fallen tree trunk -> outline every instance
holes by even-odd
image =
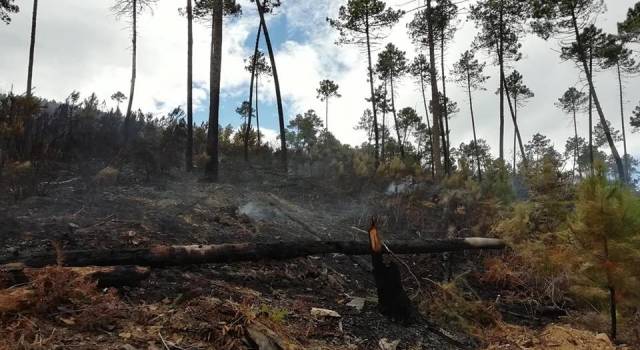
[[[71,267],[66,269],[97,283],[98,288],[118,287],[127,286],[134,286],[150,276],[150,269],[145,267],[133,266],[120,266],[98,267],[92,266],[90,267]],[[28,267],[23,264],[9,264],[0,266],[0,274],[2,282],[5,286],[19,285],[24,284],[29,282],[29,274],[37,270],[32,267]],[[0,289],[4,286],[0,285]]]
[[[150,248],[110,250],[106,249],[98,250],[84,250],[62,251],[62,259],[65,266],[109,266],[132,265],[156,267],[211,263],[227,263],[245,261],[274,260],[282,260],[314,255],[338,253],[348,255],[370,255],[370,244],[365,241],[293,241],[291,242],[257,243],[247,243],[208,245],[176,246],[157,246]],[[502,240],[487,238],[462,238],[458,239],[436,240],[394,241],[386,242],[386,246],[395,254],[419,254],[467,250],[502,249],[506,246]],[[56,264],[57,256],[53,253],[0,257],[0,265],[10,263],[19,263],[29,267],[42,267]]]

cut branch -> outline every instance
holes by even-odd
[[[338,253],[348,255],[370,255],[370,247],[367,241],[296,241],[294,242],[259,243],[245,243],[210,245],[172,246],[157,246],[150,248],[111,250],[78,250],[62,252],[65,266],[81,267],[86,266],[114,266],[127,265],[150,266],[172,266],[211,263],[227,263],[245,261],[276,260],[290,259],[307,256]],[[434,240],[395,241],[387,242],[387,246],[396,254],[420,254],[467,250],[504,249],[505,244],[502,240],[489,238],[458,238],[460,239]],[[0,264],[20,263],[28,267],[42,267],[56,264],[56,253],[45,253],[21,256],[8,256],[0,257]]]

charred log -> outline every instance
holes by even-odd
[[[282,260],[308,256],[338,253],[348,255],[367,255],[372,252],[367,241],[293,241],[291,242],[259,243],[245,243],[210,245],[172,246],[157,246],[149,248],[123,249],[74,250],[58,252],[63,256],[64,266],[110,266],[133,265],[154,267],[214,263],[228,263],[245,261]],[[396,254],[420,254],[467,250],[502,249],[506,246],[502,240],[487,238],[461,238],[459,239],[400,241],[387,241],[387,246]],[[0,265],[11,263],[20,263],[27,267],[42,267],[57,264],[57,252],[39,253],[41,254],[0,256]]]

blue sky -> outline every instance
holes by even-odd
[[[269,32],[273,48],[275,52],[280,51],[286,41],[304,42],[308,39],[306,33],[294,26],[288,25],[288,18],[285,16],[278,16],[269,23]],[[222,100],[220,108],[220,123],[223,127],[229,124],[237,126],[241,123],[241,119],[235,110],[244,101],[248,101],[249,97],[248,89],[244,95],[237,96],[229,95]],[[261,98],[259,96],[259,114],[261,127],[278,130],[279,126],[278,121],[277,106],[274,100]],[[209,101],[208,96],[194,114],[194,119],[198,124],[208,119],[209,113],[208,109]],[[243,45],[247,51],[253,50],[255,43],[255,33],[258,27],[257,22],[254,29],[254,34],[245,40]],[[273,79],[260,82],[260,91],[267,89],[274,89]],[[268,48],[262,34],[259,47],[268,61]],[[290,103],[288,103],[288,99],[284,99],[284,110],[290,110]],[[251,123],[255,126],[255,120]],[[250,76],[249,72],[245,73]]]
[[[335,45],[337,33],[326,24],[326,17],[336,17],[339,8],[347,0],[283,0],[283,6],[267,19],[275,50],[287,122],[297,114],[313,109],[324,116],[324,104],[317,99],[315,90],[321,79],[332,79],[339,85],[342,98],[330,101],[329,128],[342,142],[357,145],[366,140],[364,133],[353,129],[368,104],[368,89],[365,53],[358,47]],[[40,2],[34,73],[34,84],[37,95],[61,101],[76,89],[84,97],[94,92],[110,106],[116,105],[108,98],[116,91],[127,92],[130,78],[130,40],[126,23],[115,18],[109,10],[114,0],[58,0]],[[152,13],[144,13],[139,21],[138,74],[134,107],[160,115],[186,103],[186,20],[178,14],[178,8],[184,6],[184,1],[160,1]],[[519,110],[520,128],[526,141],[536,132],[548,135],[559,150],[563,150],[565,141],[572,133],[570,118],[554,106],[554,102],[571,86],[584,90],[580,70],[572,62],[563,62],[558,55],[559,40],[544,41],[532,35],[522,38],[523,59],[508,68],[519,70],[536,97]],[[244,59],[252,53],[258,21],[255,5],[247,0],[238,0],[243,7],[243,16],[225,20],[223,50],[221,124],[239,125],[241,121],[234,109],[248,96],[250,74],[244,70]],[[28,56],[31,1],[17,1],[22,8],[10,25],[0,25],[0,92],[24,91]],[[194,106],[198,122],[208,117],[210,30],[204,23],[194,25]],[[498,98],[494,93],[498,85],[497,69],[489,62],[486,73],[492,77],[484,84],[487,90],[474,92],[474,107],[479,137],[486,139],[496,155],[498,140]],[[460,105],[460,112],[450,120],[452,145],[457,145],[472,138],[466,92],[452,82],[447,83],[448,96]],[[597,73],[596,87],[607,117],[618,130],[621,124],[615,71]],[[260,96],[261,123],[268,140],[275,141],[278,127],[273,84],[262,80]],[[445,56],[448,69],[471,44],[477,31],[473,24],[462,17],[458,31]],[[637,0],[606,0],[608,11],[597,18],[597,24],[609,32],[614,32],[617,24]],[[413,80],[406,78],[397,82],[396,103],[398,107],[413,107],[425,118],[420,94]],[[374,50],[391,41],[412,59],[418,52],[407,36],[406,25],[413,15],[406,15]],[[624,105],[627,121],[633,109],[640,101],[640,78],[625,78]],[[421,1],[387,0],[389,6],[408,10]],[[628,133],[629,148],[637,157],[640,147],[640,135]],[[588,129],[585,116],[580,114],[578,122],[579,133],[584,136]],[[489,61],[486,52],[479,52],[478,59]],[[506,135],[513,133],[513,125],[506,123]],[[468,7],[473,0],[461,4]]]

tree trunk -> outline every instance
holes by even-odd
[[[431,157],[431,162],[430,162],[432,177],[435,178],[434,159],[434,154],[433,139],[432,141],[433,136],[429,116],[426,96],[424,82],[424,77],[421,70],[420,77],[420,83],[423,101],[425,112],[427,124],[427,130],[429,134],[430,151]]]
[[[582,43],[575,14],[572,8],[572,22],[573,26],[580,58],[583,68],[586,73],[589,86],[602,126],[606,136],[607,141],[610,147],[612,155],[615,161],[619,177],[622,182],[626,184],[626,178],[623,164],[614,142],[600,103],[594,86],[592,72],[588,67],[588,63],[585,56],[585,52],[582,48]]]
[[[439,100],[439,95],[437,83],[436,71],[435,69],[436,65],[433,30],[431,0],[427,0],[427,10],[429,14],[428,27],[428,38],[430,61],[430,74],[432,98],[433,120],[433,133],[436,137],[432,137],[433,143],[433,159],[435,167],[435,179],[439,180],[442,175],[442,168],[440,142],[438,136],[441,130],[440,121],[442,115]]]
[[[205,171],[205,177],[210,181],[217,182],[219,175],[219,123],[220,89],[222,63],[223,17],[223,0],[214,0],[214,7],[212,11],[212,28],[210,74],[210,90],[209,123],[208,133],[207,137],[209,161],[207,163]]]
[[[589,90],[589,110],[588,114],[589,122],[589,146],[590,168],[590,175],[593,176],[594,174],[594,163],[593,140],[593,98],[592,93],[590,88]],[[592,72],[593,70],[593,61],[592,46],[589,49],[589,71]]]
[[[578,155],[578,138],[577,125],[576,112],[576,108],[574,105],[573,112],[574,133],[574,153],[573,166],[572,175],[575,181],[575,173]],[[579,170],[580,176],[581,178],[582,176]]]
[[[191,172],[193,167],[193,106],[192,97],[193,75],[193,29],[192,27],[193,21],[192,0],[187,0],[187,8],[186,6],[188,25],[188,48],[187,71],[187,139],[185,160],[186,162],[185,167],[187,172]]]
[[[613,284],[613,280],[609,266],[610,265],[608,241],[606,237],[603,240],[603,244],[604,264],[606,271],[607,283],[609,292],[610,302],[610,311],[611,325],[610,336],[612,341],[616,341],[617,331],[617,313],[616,292],[615,288]]]
[[[499,36],[498,53],[500,76],[500,125],[499,154],[499,159],[504,161],[504,132],[505,122],[504,113],[505,115],[504,106],[504,102],[506,83],[505,85],[504,63],[504,59],[503,55],[504,51],[503,34],[503,0],[500,0],[499,27]]]
[[[245,126],[246,127],[244,141],[244,155],[245,161],[249,161],[249,143],[251,123],[251,117],[253,113],[252,109],[253,103],[254,82],[256,71],[257,58],[257,54],[259,49],[259,42],[262,29],[262,25],[259,25],[255,43],[253,60],[252,65],[250,85],[249,104],[249,116],[247,122]],[[257,105],[257,98],[256,100],[256,107]]]
[[[504,89],[504,93],[506,97],[511,114],[514,127],[517,137],[521,154],[524,167],[526,168],[528,167],[528,163],[521,136],[515,115],[511,99],[509,95],[508,89]],[[507,85],[503,74],[503,80],[502,84],[506,87]]]
[[[31,30],[31,34],[29,56],[28,71],[27,84],[27,88],[26,93],[28,97],[32,97],[32,77],[34,58],[35,42],[36,36],[37,14],[38,0],[33,0],[32,23]]]
[[[245,261],[278,260],[290,259],[313,255],[332,254],[336,253],[348,255],[365,255],[370,254],[370,244],[366,241],[294,241],[292,242],[258,243],[244,243],[209,245],[173,246],[157,246],[150,248],[144,248],[113,250],[87,250],[65,251],[61,253],[64,258],[64,266],[80,267],[85,266],[112,266],[127,265],[150,266],[172,266],[209,263],[225,263]],[[489,238],[458,238],[442,240],[390,241],[386,244],[394,254],[423,254],[450,251],[496,249],[502,249],[506,246],[502,240]],[[56,254],[43,253],[19,257],[13,256],[0,257],[0,264],[20,263],[28,267],[41,267],[58,264]]]
[[[379,134],[377,118],[376,100],[375,95],[373,73],[371,50],[369,21],[368,7],[366,10],[365,23],[366,41],[368,60],[368,66],[370,87],[371,99],[373,115],[373,126],[375,138],[375,170],[376,172],[380,164],[379,143]]]
[[[286,138],[286,134],[283,107],[278,74],[272,45],[266,23],[264,16],[264,12],[260,0],[256,0],[256,3],[265,40],[267,45],[274,81],[279,120],[280,135],[281,141],[281,157],[283,169],[286,175],[288,169]]]
[[[328,117],[329,103],[329,99],[328,97],[329,96],[325,97],[325,131],[328,131]]]
[[[132,105],[134,97],[136,76],[137,42],[137,0],[132,0],[133,7],[132,16],[132,58],[131,77],[130,90],[128,102],[127,111],[125,116],[124,131],[124,138],[125,146],[129,141],[130,128],[132,113]]]
[[[513,142],[513,171],[514,175],[515,175],[517,171],[516,167],[517,157],[517,148],[516,150],[517,144],[516,146],[517,139],[517,135],[514,127]],[[517,114],[517,109],[518,105],[517,102],[517,98],[518,97],[514,96],[514,120],[518,121]]]
[[[479,181],[482,182],[482,172],[479,152],[479,148],[477,140],[475,122],[472,99],[471,88],[471,84],[470,73],[471,72],[467,71],[467,83],[469,102],[473,133],[474,143],[474,149],[477,163],[478,171]]]
[[[401,157],[403,159],[405,158],[405,154],[403,141],[401,138],[400,133],[400,129],[398,124],[397,113],[395,106],[394,89],[393,79],[393,75],[392,73],[390,78],[391,94],[391,101],[392,111],[394,119],[394,123],[399,147],[400,147]]]
[[[445,160],[445,166],[447,170],[447,174],[450,174],[452,166],[448,155],[451,147],[450,140],[450,134],[449,121],[447,101],[446,84],[446,79],[444,59],[445,52],[444,39],[444,29],[443,29],[440,46],[441,46],[441,59],[442,83],[443,91],[442,93],[444,101],[444,105],[443,116],[445,124],[444,128],[446,137],[446,144],[445,148],[447,156]]]
[[[382,111],[382,124],[381,145],[381,152],[380,156],[383,161],[384,161],[385,157],[385,153],[386,131],[386,100],[388,93],[387,88],[387,84],[386,80],[382,83],[384,83],[384,91],[385,107]]]
[[[257,74],[255,78],[255,98],[256,102],[255,106],[256,116],[257,140],[258,144],[257,150],[258,148],[258,151],[261,144],[260,130],[259,115],[259,76],[261,75]]]
[[[629,156],[627,152],[626,128],[625,125],[623,95],[622,79],[619,61],[616,66],[617,66],[617,71],[619,87],[619,93],[620,107],[622,131],[623,143],[624,156],[625,182],[630,184],[630,167]]]

